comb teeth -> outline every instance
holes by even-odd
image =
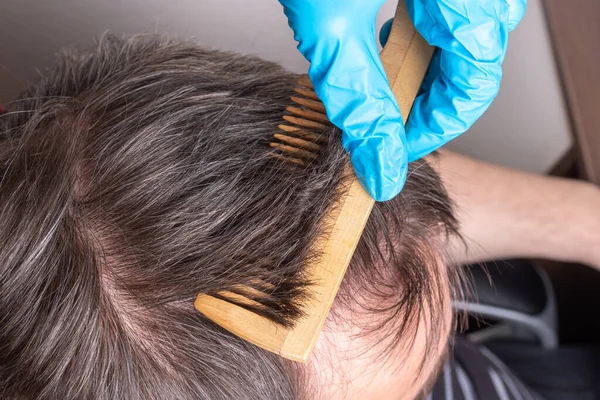
[[[291,97],[291,99],[298,104],[323,115],[326,113],[325,107],[324,106],[322,102],[308,98],[298,97],[299,96],[295,96]],[[316,92],[315,95],[316,97]]]
[[[299,106],[288,106],[286,110],[288,114],[283,116],[284,122],[277,127],[281,130],[274,135],[270,145],[274,150],[274,156],[298,165],[305,165],[318,157],[323,144],[327,143],[328,137],[322,133],[331,126],[323,104],[314,91],[313,86],[307,75],[301,75],[298,81],[299,87],[294,88],[297,94],[290,99]]]

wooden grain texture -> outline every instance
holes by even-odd
[[[314,283],[311,287],[310,299],[302,306],[306,316],[300,319],[292,329],[286,329],[260,316],[222,300],[205,295],[198,295],[195,304],[196,309],[221,326],[240,337],[260,347],[294,361],[305,361],[309,356],[317,340],[371,211],[374,201],[362,186],[354,174],[349,163],[344,173],[351,175],[350,184],[336,205],[330,210],[323,225],[331,228],[328,232],[324,232],[314,245],[322,257],[307,266],[307,274]],[[381,55],[383,65],[405,121],[409,113],[430,61],[433,51],[415,30],[405,8],[404,2],[400,0],[388,42]],[[310,82],[304,82],[305,86],[310,87]],[[310,94],[305,97],[313,98]]]

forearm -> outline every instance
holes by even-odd
[[[441,151],[439,157],[430,159],[440,174],[452,199],[456,204],[457,215],[468,247],[455,243],[452,247],[452,254],[456,262],[465,263],[514,257],[542,258],[583,263],[600,268],[600,189],[590,184],[576,181],[531,174],[474,160],[448,151]]]

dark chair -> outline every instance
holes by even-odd
[[[557,348],[559,341],[557,323],[557,310],[555,297],[551,281],[545,272],[528,261],[522,260],[508,260],[468,266],[469,272],[472,276],[472,287],[467,288],[467,299],[462,302],[454,302],[454,308],[459,311],[466,311],[473,321],[466,335],[473,342],[484,343],[500,339],[511,339],[539,343],[542,347],[550,349]]]
[[[600,400],[600,345],[596,343],[575,343],[559,346],[558,323],[558,309],[553,287],[548,274],[528,261],[520,260],[505,261],[491,262],[467,267],[472,275],[472,292],[464,302],[458,302],[454,305],[457,310],[466,311],[473,322],[465,334],[470,340],[484,345],[508,366],[511,371],[545,400]]]

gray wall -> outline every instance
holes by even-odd
[[[259,55],[264,58],[275,61],[294,71],[306,72],[307,64],[298,53],[280,6],[276,0],[11,0],[0,0],[0,102],[8,102],[20,91],[28,80],[35,79],[39,71],[52,64],[53,54],[65,44],[89,44],[92,38],[107,30],[120,34],[147,31],[169,32],[214,47]],[[471,130],[451,144],[451,148],[492,161],[528,170],[540,172],[548,169],[569,146],[570,140],[555,67],[552,59],[539,0],[530,0],[524,21],[511,36],[509,50],[505,64],[505,76],[500,94],[490,109]],[[396,1],[388,0],[380,12],[378,26],[393,15]]]

